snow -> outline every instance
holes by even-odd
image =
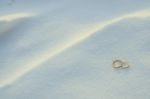
[[[150,50],[149,46],[150,38],[150,16],[149,1],[130,0],[122,1],[117,0],[112,2],[108,0],[75,0],[59,0],[35,0],[16,0],[10,5],[7,4],[10,0],[0,0],[1,7],[0,20],[0,94],[0,98],[5,99],[135,99],[147,99],[150,95],[149,93],[150,89],[150,81],[149,76],[150,64],[149,60]],[[127,60],[130,65],[130,68],[120,69],[116,69],[112,68],[112,62],[116,59],[120,59]]]

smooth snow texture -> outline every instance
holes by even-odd
[[[150,13],[148,1],[136,1],[136,5],[134,0],[132,2],[127,0],[123,1],[111,2],[106,0],[82,1],[65,0],[63,1],[39,0],[35,2],[26,0],[18,1],[16,0],[12,5],[2,6],[0,17],[0,91],[0,96],[4,99],[78,99],[134,99],[132,98],[141,99],[147,99],[149,96],[149,80],[147,75],[149,75],[149,56],[150,52],[149,43],[150,35],[149,33]],[[129,60],[131,68],[127,68],[122,70],[114,70],[111,65],[113,60],[118,59]],[[6,1],[1,0],[1,4],[5,4]]]
[[[80,34],[75,37],[71,37],[71,39],[62,44],[56,48],[52,51],[50,51],[42,53],[43,54],[39,56],[32,61],[24,65],[27,67],[25,68],[20,69],[16,69],[15,74],[11,75],[13,76],[11,77],[6,80],[2,81],[1,86],[4,86],[8,84],[8,85],[12,83],[16,80],[23,75],[27,73],[33,69],[37,67],[44,62],[58,54],[62,52],[68,48],[76,44],[89,37],[94,33],[98,31],[102,30],[108,26],[115,23],[125,19],[128,18],[140,18],[149,17],[150,15],[150,11],[142,11],[144,12],[135,13],[126,15],[113,19],[110,20],[99,24],[92,27],[93,28],[88,27],[85,29],[81,30],[81,33],[77,33]],[[7,21],[17,17],[16,17],[17,15],[13,16],[12,16],[7,17],[9,16],[4,17]],[[21,16],[22,17],[27,16],[25,15]],[[18,17],[20,17],[20,13],[19,15]],[[87,29],[88,28],[90,29]]]

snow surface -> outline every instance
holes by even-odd
[[[0,0],[0,99],[148,99],[150,96],[150,81],[149,77],[150,73],[150,45],[149,47],[150,39],[150,0],[114,0],[116,1],[108,0]],[[122,59],[128,61],[130,68],[122,69],[114,69],[111,65],[114,59]]]

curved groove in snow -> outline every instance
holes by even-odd
[[[71,39],[65,42],[67,43],[61,44],[56,48],[52,51],[48,51],[43,53],[38,57],[32,61],[26,64],[25,63],[26,68],[22,68],[15,71],[17,72],[14,74],[9,78],[5,80],[0,82],[0,87],[4,87],[8,85],[10,85],[16,82],[17,79],[18,81],[18,79],[26,74],[39,66],[43,63],[50,59],[66,50],[71,47],[86,39],[96,32],[99,31],[100,31],[109,26],[125,19],[132,18],[143,18],[150,17],[150,12],[148,9],[147,11],[143,11],[129,14],[112,19],[98,24],[93,25],[93,27],[87,28],[87,27],[85,28],[81,31],[80,31],[79,35],[76,36],[72,38],[69,38]],[[17,18],[15,14],[13,17],[8,16],[6,17],[1,17],[0,20],[5,20],[9,21],[13,19],[16,19]],[[27,16],[29,15],[27,15],[21,14],[20,17]]]

